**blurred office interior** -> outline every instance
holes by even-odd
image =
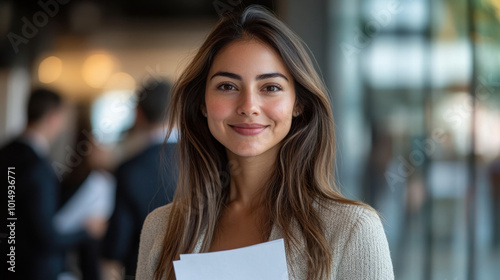
[[[329,88],[335,118],[338,153],[336,174],[341,190],[347,197],[362,200],[373,206],[382,214],[397,279],[436,279],[445,280],[498,279],[500,272],[500,0],[345,0],[285,1],[197,0],[175,1],[168,0],[110,1],[68,0],[14,1],[0,0],[0,146],[22,131],[26,121],[24,107],[31,87],[43,86],[57,89],[75,108],[88,107],[94,137],[104,147],[116,146],[133,123],[135,103],[134,90],[159,76],[174,82],[221,14],[254,3],[264,5],[276,12],[308,45]],[[62,162],[67,158],[76,130],[69,128],[52,151],[53,158]]]

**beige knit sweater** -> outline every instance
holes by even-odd
[[[360,206],[349,205],[331,201],[326,209],[322,208],[321,213],[325,227],[326,239],[330,244],[333,251],[332,271],[330,279],[366,280],[371,279],[377,280],[394,279],[393,270],[387,240],[379,217],[374,213]],[[153,279],[153,274],[158,262],[170,209],[170,204],[159,208],[149,214],[144,224],[141,237],[136,280]],[[305,250],[305,245],[301,248],[287,251],[287,261],[290,280],[306,279],[307,271],[307,265],[306,260],[302,254]],[[277,228],[273,227],[269,240],[280,239],[282,235]],[[193,253],[199,252],[201,247],[201,240],[199,240]],[[297,226],[295,226],[295,232],[297,232]]]

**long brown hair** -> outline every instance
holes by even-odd
[[[228,161],[225,148],[211,135],[206,120],[202,114],[201,107],[204,103],[206,79],[213,60],[221,48],[236,40],[255,38],[272,47],[279,53],[294,79],[297,101],[301,109],[301,114],[293,119],[290,131],[282,142],[272,175],[264,188],[265,210],[271,224],[277,227],[283,234],[287,249],[299,245],[291,227],[292,221],[296,221],[305,242],[308,271],[308,279],[326,278],[331,271],[332,250],[326,239],[317,205],[330,200],[351,204],[363,204],[345,198],[339,193],[334,180],[335,139],[333,118],[326,89],[311,60],[301,39],[270,12],[258,6],[249,6],[244,11],[228,15],[222,18],[208,36],[192,61],[184,71],[174,86],[169,111],[169,127],[177,127],[179,131],[179,179],[176,193],[170,213],[161,255],[154,274],[155,280],[159,280],[166,275],[167,280],[175,279],[173,261],[179,258],[179,254],[192,252],[198,240],[203,236],[201,252],[209,250],[219,216],[228,196]]]

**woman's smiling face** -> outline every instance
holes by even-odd
[[[290,129],[293,115],[298,113],[298,108],[295,104],[295,91],[293,79],[279,54],[271,47],[255,39],[235,41],[224,47],[216,56],[211,66],[207,79],[205,95],[205,104],[202,109],[207,118],[209,128],[213,136],[230,152],[242,157],[249,157],[258,156],[272,150],[276,151]]]

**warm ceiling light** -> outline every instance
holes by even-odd
[[[46,58],[40,63],[38,71],[38,74],[40,82],[45,83],[51,83],[55,81],[61,76],[62,70],[62,62],[60,58],[53,56],[51,56]]]
[[[114,72],[115,64],[113,60],[109,55],[105,54],[94,54],[86,59],[83,65],[82,72],[83,78],[88,85],[94,88],[102,88],[105,84],[113,72]]]

